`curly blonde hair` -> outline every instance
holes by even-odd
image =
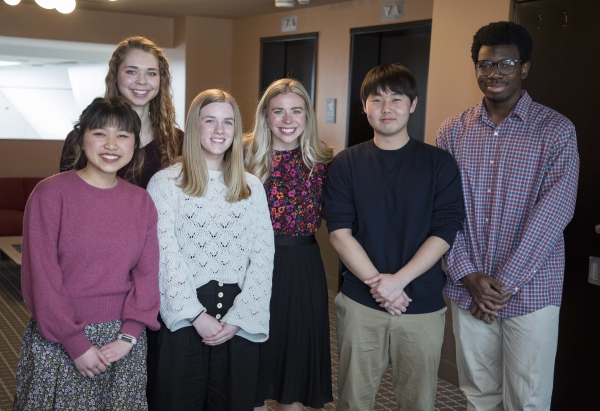
[[[257,108],[252,132],[248,133],[244,136],[245,158],[245,164],[247,171],[258,177],[263,183],[270,177],[272,165],[273,145],[271,134],[267,121],[267,113],[271,100],[280,94],[295,93],[303,99],[306,109],[306,123],[304,131],[299,137],[303,161],[312,171],[314,165],[319,163],[326,164],[333,160],[333,147],[327,146],[319,140],[316,117],[307,92],[299,81],[291,78],[284,78],[271,83],[262,96]]]
[[[135,49],[150,53],[157,58],[159,66],[160,88],[156,97],[150,101],[149,114],[152,125],[154,142],[161,156],[161,165],[166,168],[179,154],[181,144],[176,127],[175,109],[172,101],[171,78],[168,61],[160,48],[156,44],[144,37],[134,36],[125,39],[118,44],[109,62],[109,69],[105,79],[106,87],[105,98],[121,97],[118,87],[118,70],[125,57],[130,50]]]
[[[212,103],[229,103],[234,111],[234,131],[233,142],[224,155],[223,179],[227,188],[226,201],[232,203],[250,197],[251,189],[247,183],[243,160],[242,129],[242,121],[238,105],[230,94],[220,89],[210,89],[202,92],[194,99],[188,112],[185,130],[187,136],[184,140],[181,158],[177,159],[182,165],[179,186],[187,195],[199,197],[204,195],[208,182],[208,170],[201,143],[199,127],[200,113],[202,108]]]

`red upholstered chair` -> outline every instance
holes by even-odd
[[[22,232],[24,211],[27,200],[29,196],[37,184],[43,178],[0,178],[0,236],[21,236]]]

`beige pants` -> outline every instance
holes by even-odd
[[[542,411],[549,410],[551,401],[555,358],[557,348],[559,307],[549,306],[527,315],[517,317],[497,319],[489,325],[473,317],[469,311],[462,310],[452,303],[453,325],[455,335],[460,388],[466,396],[468,401],[467,411]]]
[[[392,380],[399,408],[403,411],[434,411],[437,386],[437,377],[443,340],[446,308],[432,313],[394,316],[362,305],[339,293],[336,298],[339,367],[337,411],[362,411],[373,410],[375,397],[381,381],[391,362],[392,368]]]

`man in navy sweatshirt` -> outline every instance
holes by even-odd
[[[407,123],[418,102],[416,81],[408,69],[397,64],[386,64],[374,68],[366,76],[361,87],[363,108],[374,131],[373,139],[345,150],[338,154],[331,164],[325,190],[323,214],[330,233],[330,240],[340,257],[344,281],[336,300],[339,365],[337,410],[360,410],[373,409],[375,396],[382,378],[391,362],[394,386],[399,409],[433,411],[437,386],[437,376],[443,339],[446,305],[441,293],[447,280],[441,265],[441,257],[450,248],[461,225],[464,213],[460,175],[455,161],[447,152],[415,140],[408,135]]]

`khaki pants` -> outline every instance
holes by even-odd
[[[339,367],[338,384],[338,411],[354,410],[359,411],[373,410],[376,393],[390,363],[392,367],[392,380],[399,408],[403,411],[433,411],[436,396],[438,371],[443,340],[446,308],[433,313],[393,316],[387,313],[366,307],[339,293],[336,298]]]
[[[467,411],[545,411],[550,409],[558,332],[559,308],[555,306],[549,306],[524,316],[497,319],[489,325],[473,317],[469,311],[462,310],[452,303],[453,325],[455,335],[460,388],[466,396],[468,401]]]

